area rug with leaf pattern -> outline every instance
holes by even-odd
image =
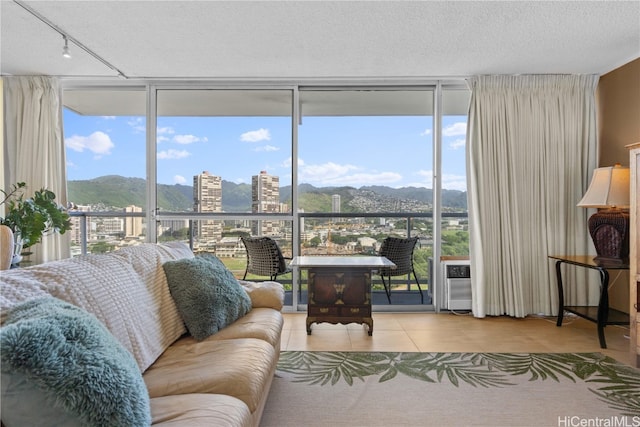
[[[501,426],[518,427],[550,426],[559,427],[588,426],[640,426],[640,371],[599,353],[431,353],[393,352],[316,352],[282,351],[261,423],[261,427],[282,426],[310,427],[317,426]]]

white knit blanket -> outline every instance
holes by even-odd
[[[162,264],[169,260],[194,257],[187,245],[173,243],[164,245],[148,244],[138,245],[102,255],[90,255],[48,263],[27,268],[4,271],[0,277],[0,313],[21,302],[39,296],[49,294],[80,307],[94,314],[109,330],[120,343],[133,354],[142,372],[146,370],[166,348],[186,331],[169,291]]]

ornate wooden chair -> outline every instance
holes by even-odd
[[[387,237],[383,242],[379,251],[379,255],[385,257],[396,264],[396,269],[386,268],[379,269],[378,273],[381,277],[389,303],[391,304],[391,277],[405,275],[412,273],[419,290],[422,304],[424,303],[423,292],[416,276],[413,264],[413,252],[419,237],[406,238]],[[388,279],[388,284],[385,280],[386,276]]]
[[[280,249],[275,240],[268,237],[242,237],[241,239],[245,245],[247,256],[247,266],[243,277],[243,281],[249,273],[260,276],[269,276],[271,280],[275,281],[277,276],[291,272],[291,269],[289,269]]]

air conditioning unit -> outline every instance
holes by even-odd
[[[442,261],[444,285],[443,290],[442,308],[450,310],[472,310],[470,268],[469,261],[463,261],[458,260],[454,261]]]

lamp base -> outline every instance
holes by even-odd
[[[619,209],[613,208],[614,209],[603,210],[596,213],[589,218],[588,225],[589,231],[595,247],[597,255],[594,259],[596,262],[612,264],[627,264],[629,261],[629,213]]]

